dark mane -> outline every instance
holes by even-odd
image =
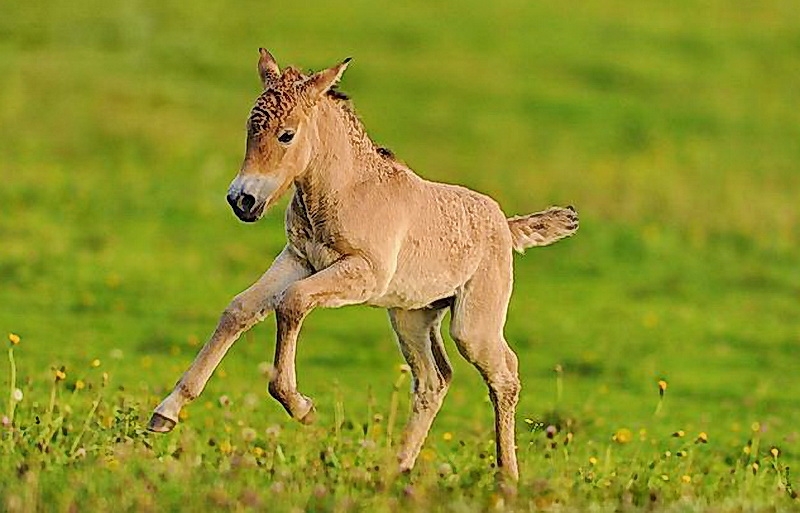
[[[387,159],[394,160],[395,156],[393,152],[388,148],[381,146],[380,146],[376,148],[377,153],[382,157],[383,157]]]
[[[331,98],[335,100],[344,101],[349,101],[350,97],[345,93],[339,90],[334,86],[327,91],[326,95]]]

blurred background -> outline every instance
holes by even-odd
[[[555,0],[441,3],[364,1],[311,3],[58,0],[50,2],[4,2],[0,25],[0,329],[21,334],[27,349],[26,380],[49,376],[51,365],[80,366],[98,356],[112,368],[116,380],[149,403],[171,387],[204,341],[230,298],[256,279],[283,246],[283,201],[256,226],[237,222],[223,198],[243,156],[245,119],[260,88],[255,69],[259,45],[269,48],[281,64],[316,70],[353,56],[340,88],[351,96],[370,134],[426,178],[465,185],[495,197],[511,216],[555,205],[575,204],[583,222],[578,235],[551,248],[534,249],[516,260],[517,285],[506,332],[522,361],[522,414],[534,417],[557,406],[600,426],[609,416],[621,423],[653,409],[657,379],[669,380],[674,421],[703,426],[767,420],[787,432],[800,420],[797,375],[800,213],[800,17],[795,0],[671,1],[588,0],[575,5]],[[301,387],[320,398],[321,416],[329,415],[332,375],[358,412],[366,408],[368,388],[386,397],[401,361],[384,312],[360,307],[312,314],[301,337],[299,371]],[[209,385],[208,397],[265,390],[255,363],[271,360],[274,332],[271,318],[240,341]],[[465,367],[448,341],[457,374],[441,425],[472,419],[484,431],[490,410],[472,405],[486,393],[476,372]],[[552,368],[564,368],[564,396],[556,398]],[[279,406],[269,403],[265,415],[283,420]]]

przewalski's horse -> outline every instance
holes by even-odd
[[[277,322],[277,339],[270,391],[292,417],[304,423],[312,421],[314,410],[311,400],[296,390],[295,356],[297,339],[303,319],[313,308],[363,304],[387,308],[399,345],[413,375],[413,407],[399,449],[399,468],[411,470],[451,381],[452,370],[439,331],[447,309],[452,313],[450,332],[461,354],[477,368],[487,383],[494,408],[498,465],[513,479],[519,477],[515,449],[515,411],[520,388],[517,358],[507,343],[503,333],[512,286],[512,251],[550,244],[577,231],[579,218],[573,208],[551,208],[543,212],[507,219],[495,200],[466,188],[424,180],[371,140],[344,95],[333,90],[350,60],[309,76],[289,66],[282,73],[271,54],[261,48],[258,70],[264,88],[249,115],[245,158],[238,174],[230,186],[227,198],[239,220],[257,222],[266,209],[294,185],[294,192],[284,220],[288,243],[270,267],[252,286],[235,297],[223,313],[215,331],[169,396],[156,408],[148,426],[153,431],[168,432],[177,424],[181,408],[200,394],[215,368],[238,336],[275,310]]]

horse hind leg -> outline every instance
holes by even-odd
[[[393,310],[389,311],[390,319],[397,336],[399,346],[411,370],[413,378],[413,387],[412,410],[403,434],[398,457],[400,471],[410,470],[414,465],[434,419],[439,410],[450,383],[452,371],[442,344],[440,330],[442,318],[446,310]]]
[[[515,414],[521,386],[519,378],[517,357],[504,338],[503,331],[511,288],[510,262],[507,267],[484,268],[475,275],[456,298],[452,311],[451,334],[461,354],[478,369],[489,389],[489,394],[494,407],[497,462],[501,470],[515,481],[519,475],[516,456],[515,427]],[[507,273],[502,272],[503,268],[509,269]]]

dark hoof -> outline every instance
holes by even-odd
[[[176,425],[176,422],[158,413],[154,412],[152,415],[147,427],[150,432],[165,433],[172,431]]]

